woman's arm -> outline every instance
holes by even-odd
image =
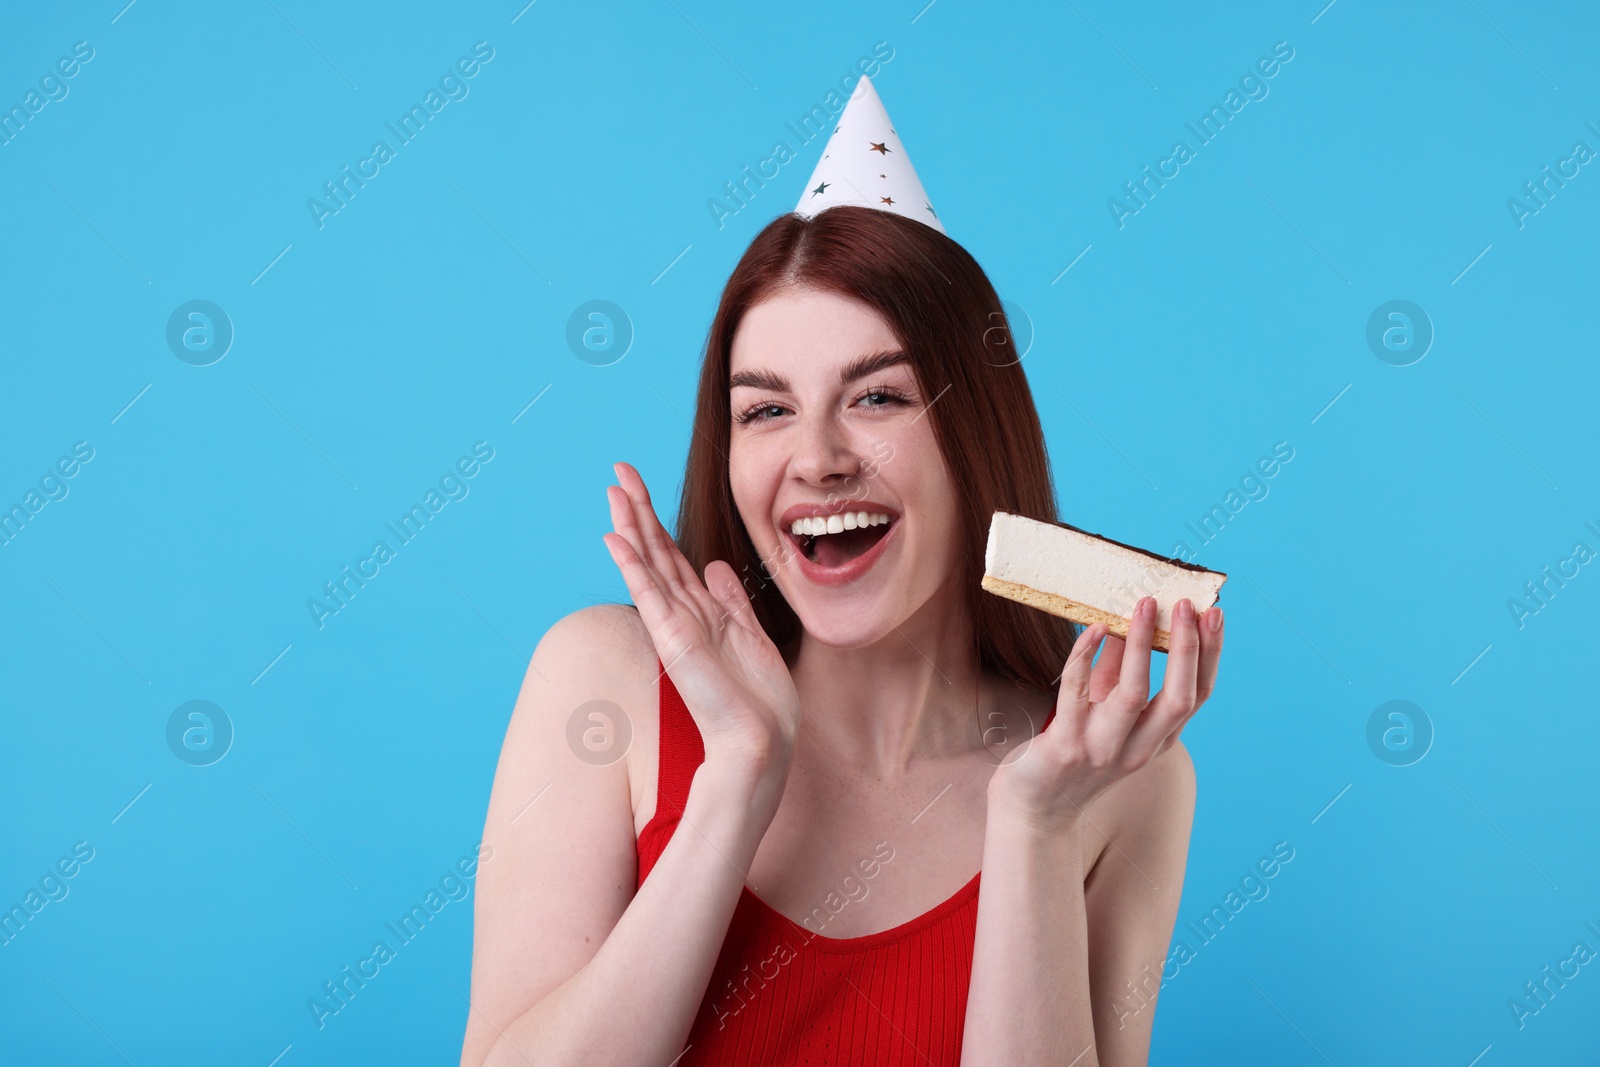
[[[987,823],[973,974],[964,1039],[964,1064],[997,1062],[1132,1067],[1146,1063],[1157,992],[1181,893],[1194,800],[1194,772],[1187,750],[1179,743],[1115,786],[1086,814],[1071,813],[1057,825],[1017,817],[1008,806],[991,807]],[[1085,872],[1083,842],[1103,835],[1108,839],[1092,870]]]
[[[1129,1018],[1115,1008],[1141,980],[1158,988],[1161,963],[1176,915],[1193,806],[1193,768],[1177,736],[1212,690],[1222,641],[1220,612],[1214,608],[1198,621],[1186,599],[1176,609],[1164,684],[1154,700],[1149,698],[1149,655],[1154,626],[1154,601],[1147,597],[1137,606],[1126,642],[1113,638],[1097,666],[1092,662],[1105,630],[1099,623],[1082,632],[1063,672],[1056,718],[1046,730],[1002,764],[991,779],[973,970],[963,1042],[963,1064],[1052,1065],[1129,1067],[1146,1063],[1153,1005]],[[1083,836],[1103,832],[1109,837],[1093,872],[1084,871]],[[1090,804],[1114,788],[1116,801]]]
[[[1156,1004],[1181,897],[1197,787],[1192,759],[1181,742],[1112,789],[1118,795],[1111,823],[1104,826],[1110,841],[1087,876],[1085,893],[1089,922],[1089,984],[1095,1024],[1096,1052],[1100,1067],[1139,1067],[1147,1062]]]
[[[682,822],[637,895],[633,817],[624,760],[598,767],[579,759],[568,747],[566,727],[573,710],[596,698],[637,707],[639,692],[655,697],[655,655],[639,617],[625,607],[597,607],[575,613],[554,626],[533,655],[509,728],[491,795],[484,840],[494,852],[479,868],[470,1010],[461,1061],[462,1065],[669,1064],[680,1054],[703,997],[749,866],[775,807],[753,776],[703,764],[694,778]]]
[[[973,965],[962,1044],[962,1067],[997,1064],[1093,1067],[1094,1055],[1083,1055],[1094,1042],[1089,980],[1088,942],[1080,820],[1075,816],[1053,825],[1028,819],[1001,805],[991,804],[987,817]]]
[[[614,530],[603,538],[638,608],[580,612],[554,627],[535,653],[506,738],[484,834],[496,862],[480,867],[472,999],[462,1064],[670,1064],[680,1056],[759,844],[782,798],[799,725],[799,701],[783,658],[762,629],[734,570],[723,560],[707,565],[704,584],[658,520],[640,475],[628,464],[615,465],[621,485],[607,488]],[[659,657],[701,733],[705,756],[692,781],[681,823],[638,893],[635,844],[625,762],[596,767],[569,748],[568,721],[584,705],[599,700],[654,715]]]

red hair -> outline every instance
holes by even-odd
[[[1015,354],[1001,302],[983,270],[960,244],[929,226],[884,210],[838,205],[810,218],[788,213],[772,221],[755,237],[727,281],[708,335],[677,522],[676,542],[698,574],[714,559],[726,560],[745,583],[757,616],[773,642],[781,647],[800,634],[800,625],[740,521],[732,493],[728,458],[732,420],[729,385],[732,340],[746,311],[774,292],[799,288],[834,292],[872,307],[883,316],[908,354],[939,446],[955,486],[962,539],[960,584],[976,633],[982,667],[1005,678],[1040,689],[1054,689],[1079,628],[1068,621],[982,591],[983,553],[992,512],[1003,510],[1046,521],[1057,519],[1055,494],[1042,429],[1027,381]]]

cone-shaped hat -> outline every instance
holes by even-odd
[[[807,218],[837,204],[854,204],[894,212],[945,232],[870,80],[862,75],[795,210]]]

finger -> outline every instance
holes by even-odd
[[[697,579],[687,588],[677,578],[677,572],[670,568],[664,573],[656,560],[642,544],[634,501],[621,486],[611,486],[606,489],[608,500],[611,504],[613,523],[618,535],[625,540],[663,598],[664,611],[681,610],[698,614],[700,623],[705,624],[723,614],[722,610]]]
[[[605,490],[609,507],[613,529],[628,542],[642,563],[649,565],[649,554],[637,520],[632,498],[624,487],[618,486],[608,486]]]
[[[1195,696],[1200,643],[1199,630],[1191,602],[1185,597],[1173,609],[1168,658],[1161,688],[1140,723],[1129,736],[1124,748],[1124,758],[1129,764],[1140,765],[1154,757],[1168,737],[1173,734],[1197,707]]]
[[[1126,645],[1126,639],[1109,633],[1093,669],[1091,685],[1091,702],[1102,702],[1116,686]]]
[[[1225,630],[1222,609],[1214,606],[1201,616],[1199,628],[1200,653],[1196,684],[1196,704],[1202,704],[1209,698],[1214,687]]]
[[[1146,596],[1136,606],[1129,628],[1125,651],[1120,666],[1117,687],[1119,697],[1142,708],[1148,696],[1150,658],[1158,614],[1155,598]]]
[[[1204,704],[1213,690],[1225,627],[1220,609],[1214,607],[1199,619],[1200,651],[1194,706],[1178,723],[1156,754],[1159,755],[1179,739],[1182,732]],[[1218,625],[1217,632],[1211,632],[1210,623],[1214,617]]]
[[[660,587],[653,573],[630,542],[618,533],[608,531],[602,538],[614,562],[619,569],[644,622],[654,638],[664,634],[666,624],[672,613],[672,606]]]
[[[636,469],[624,461],[613,465],[620,485],[629,496],[636,524],[644,546],[652,564],[663,577],[689,589],[700,586],[699,579],[661,522],[655,510],[647,487]]]
[[[638,502],[623,486],[612,486],[607,489],[608,500],[612,503],[613,526],[619,534],[626,538],[643,564],[648,568],[665,595],[677,595],[682,587],[681,575],[672,559],[652,550]]]
[[[1148,701],[1150,652],[1155,629],[1156,605],[1153,597],[1144,597],[1135,605],[1116,686],[1096,707],[1096,714],[1089,720],[1085,739],[1093,751],[1118,754],[1125,750],[1127,739],[1139,721]]]
[[[711,591],[722,608],[723,614],[758,635],[765,636],[765,631],[755,617],[750,598],[730,565],[723,560],[716,560],[707,566],[705,580],[707,589]]]
[[[1160,755],[1180,741],[1181,735],[1200,709],[1201,705],[1198,701],[1195,707],[1182,717],[1178,723],[1161,744],[1155,755]]]
[[[1106,633],[1105,624],[1095,623],[1082,632],[1074,644],[1062,673],[1057,705],[1057,717],[1065,719],[1071,735],[1078,736],[1090,709],[1091,664],[1096,650]]]
[[[720,624],[727,613],[717,597],[711,593],[659,518],[646,485],[636,469],[624,462],[614,465],[614,469],[628,494],[636,521],[654,567],[667,581],[668,589],[683,597],[703,614],[703,622]]]
[[[632,550],[635,557],[651,578],[665,592],[662,577],[654,566],[641,535],[631,497],[619,486],[607,486],[606,492],[613,528],[616,534],[624,540]]]
[[[690,609],[703,613],[705,622],[721,613],[715,601],[693,576],[685,561],[679,567],[680,553],[677,560],[652,550],[640,520],[641,509],[638,500],[623,486],[607,487],[607,497],[611,505],[613,524],[618,533],[626,539],[648,571],[664,596]],[[688,584],[684,583],[683,574],[691,575]],[[643,510],[649,511],[647,504]]]

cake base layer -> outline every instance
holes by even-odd
[[[1131,620],[1058,595],[1038,590],[1028,586],[1003,580],[986,574],[982,580],[982,588],[997,595],[1086,626],[1099,622],[1105,625],[1109,633],[1127,639]],[[1170,631],[1155,629],[1151,648],[1164,652],[1169,652]]]

